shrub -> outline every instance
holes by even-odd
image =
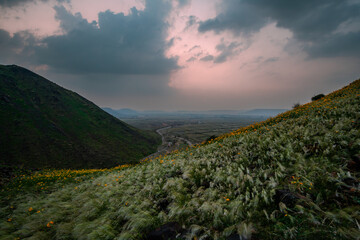
[[[206,139],[206,142],[210,142],[218,137],[215,135],[213,135],[211,136]]]
[[[292,108],[295,109],[299,107],[300,107],[300,103],[295,103]]]
[[[324,97],[326,95],[322,94],[317,94],[319,95],[316,95],[310,99],[313,101],[315,101],[320,99]]]

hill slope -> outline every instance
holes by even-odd
[[[88,172],[41,172],[31,176],[19,176],[2,191],[3,206],[0,213],[0,234],[5,239],[23,238],[40,239],[224,239],[360,239],[360,175],[359,171],[360,157],[360,79],[352,84],[317,101],[304,105],[258,124],[243,128],[202,145],[154,159],[149,159],[133,167],[123,166],[118,168]],[[167,234],[167,238],[158,237],[162,234]]]
[[[26,168],[89,168],[110,167],[126,163],[133,163],[155,151],[160,141],[159,137],[154,133],[142,131],[130,126],[108,114],[91,102],[71,91],[65,89],[26,69],[14,65],[8,66],[0,65],[0,165],[22,166]]]

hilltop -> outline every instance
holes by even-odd
[[[120,166],[116,168],[81,171],[44,171],[28,176],[19,176],[2,191],[2,206],[0,214],[0,232],[4,239],[24,238],[37,239],[260,239],[359,239],[360,233],[360,100],[360,79],[351,84],[318,100],[301,106],[260,123],[236,130],[200,145],[155,158],[144,160],[141,164]]]
[[[113,167],[120,164],[135,163],[156,150],[157,146],[162,141],[156,133],[137,129],[115,118],[102,110],[96,105],[74,92],[67,90],[24,68],[13,65],[5,66],[0,64],[0,164],[3,169],[16,166],[26,169],[59,168],[96,168]]]

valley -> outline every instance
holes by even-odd
[[[360,240],[360,0],[299,1],[201,0],[108,0],[104,1],[56,0],[0,0],[0,240],[338,240]]]
[[[177,150],[185,149],[194,145],[202,143],[210,139],[246,126],[265,120],[265,116],[233,115],[214,115],[204,114],[190,115],[186,114],[180,115],[164,115],[161,116],[157,115],[153,116],[122,119],[121,120],[139,129],[155,131],[162,137],[162,143],[158,148],[158,152],[150,156],[161,155]]]
[[[359,163],[360,115],[360,79],[322,98],[276,116],[221,135],[202,144],[188,146],[206,135],[200,136],[204,128],[220,134],[222,124],[214,120],[209,126],[210,117],[188,120],[170,119],[159,121],[149,120],[141,122],[143,126],[152,127],[161,136],[164,143],[169,143],[172,135],[183,141],[185,149],[162,155],[144,159],[138,164],[125,164],[111,168],[74,170],[66,169],[55,170],[47,169],[14,177],[0,192],[0,232],[2,239],[199,239],[339,239],[358,239],[360,216]],[[175,136],[179,128],[188,129],[185,134]],[[203,127],[199,122],[209,120]],[[156,237],[166,233],[166,238]]]

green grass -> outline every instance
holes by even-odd
[[[37,184],[38,180],[43,182],[44,174],[18,177],[10,188],[16,188],[20,180],[33,183],[16,194],[9,195],[10,189],[0,194],[5,203],[0,211],[0,239],[141,239],[151,231],[168,222],[178,222],[185,230],[182,239],[225,239],[234,233],[245,238],[262,239],[360,239],[360,189],[359,185],[360,123],[360,80],[321,99],[257,124],[243,128],[222,136],[210,142],[153,159],[148,159],[140,164],[120,169],[112,169],[99,173],[89,173],[83,181],[56,181],[49,183],[50,189],[47,193],[39,191]],[[281,192],[285,192],[291,199],[277,197]]]
[[[14,65],[8,66],[0,65],[0,166],[21,167],[25,169],[56,168],[98,168],[113,167],[117,165],[137,162],[142,158],[156,151],[157,147],[161,142],[161,138],[155,132],[139,130],[109,115],[91,102],[71,91],[65,89],[28,70]]]

